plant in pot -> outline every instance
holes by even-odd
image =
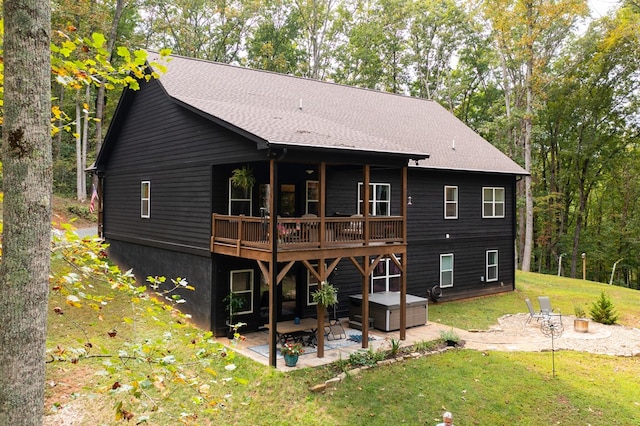
[[[339,290],[327,281],[323,281],[317,290],[312,294],[312,298],[313,302],[317,304],[319,308],[327,308],[332,306],[338,303],[337,294]]]
[[[231,182],[234,187],[240,188],[244,190],[246,196],[246,191],[253,187],[255,183],[255,178],[253,174],[253,169],[244,165],[242,168],[234,169],[232,172]]]
[[[305,352],[300,342],[287,341],[280,349],[280,351],[283,355],[285,361],[285,365],[291,367],[295,366],[297,363],[299,355]]]
[[[313,302],[317,304],[317,314],[322,324],[325,323],[325,316],[328,316],[328,312],[327,308],[334,306],[338,303],[337,294],[339,290],[327,281],[322,281],[316,291],[312,295]],[[323,328],[318,329],[318,339],[320,339],[320,332]]]
[[[234,318],[235,314],[240,311],[244,304],[244,299],[240,297],[237,293],[231,292],[222,300],[226,304],[225,308],[228,314],[227,326],[229,327],[227,336],[230,340],[235,338],[239,328],[246,324],[242,323],[235,323]]]
[[[589,324],[589,320],[586,316],[586,312],[582,306],[575,304],[574,307],[574,312],[575,316],[574,323],[574,331],[584,333],[588,333]]]

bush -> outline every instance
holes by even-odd
[[[375,365],[379,361],[385,360],[385,353],[380,351],[374,351],[371,347],[367,350],[360,350],[356,352],[350,354],[349,359],[349,364],[356,367],[363,366],[371,366]]]
[[[604,324],[609,325],[615,324],[618,318],[618,316],[614,309],[613,303],[611,301],[608,295],[603,292],[602,291],[600,296],[597,300],[592,303],[590,310],[590,315],[593,321]]]
[[[78,204],[72,204],[67,206],[67,208],[68,212],[77,216],[84,219],[95,219],[96,215],[90,212],[90,210],[88,206],[86,206]]]
[[[442,330],[440,333],[440,337],[443,342],[445,342],[451,346],[456,346],[460,344],[461,340],[461,339],[457,333],[452,329],[450,330]]]

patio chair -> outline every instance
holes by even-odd
[[[553,329],[553,328],[558,329],[562,332],[563,328],[562,315],[559,309],[552,309],[549,297],[543,296],[539,296],[540,312],[543,316],[543,321],[541,325],[543,332]]]
[[[339,318],[337,319],[336,308],[334,304],[333,318],[329,315],[328,311],[325,311],[325,324],[324,328],[325,338],[328,340],[334,340],[343,339],[347,337],[346,333],[343,327]]]
[[[529,323],[532,319],[536,319],[536,321],[538,321],[545,316],[541,313],[536,313],[533,308],[533,306],[529,298],[526,298],[525,301],[529,311],[529,316],[526,322],[525,321],[525,325]]]
[[[549,297],[544,296],[540,296],[538,297],[540,308],[540,313],[545,316],[560,316],[561,318],[561,313],[559,309],[558,310],[552,309]]]

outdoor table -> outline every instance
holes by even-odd
[[[302,318],[297,325],[294,321],[286,321],[277,323],[276,332],[277,339],[282,345],[291,340],[302,343],[309,346],[312,346],[316,344],[317,323],[317,319],[313,318]],[[264,326],[269,329],[268,325]]]

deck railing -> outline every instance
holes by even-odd
[[[402,216],[372,216],[366,220],[361,216],[350,217],[325,217],[323,221],[318,217],[282,218],[277,218],[277,235],[279,248],[285,249],[320,248],[372,244],[402,242]],[[270,248],[271,221],[269,217],[233,216],[212,214],[212,230],[214,243],[229,244],[266,249]],[[324,233],[320,232],[322,223],[324,223]]]

